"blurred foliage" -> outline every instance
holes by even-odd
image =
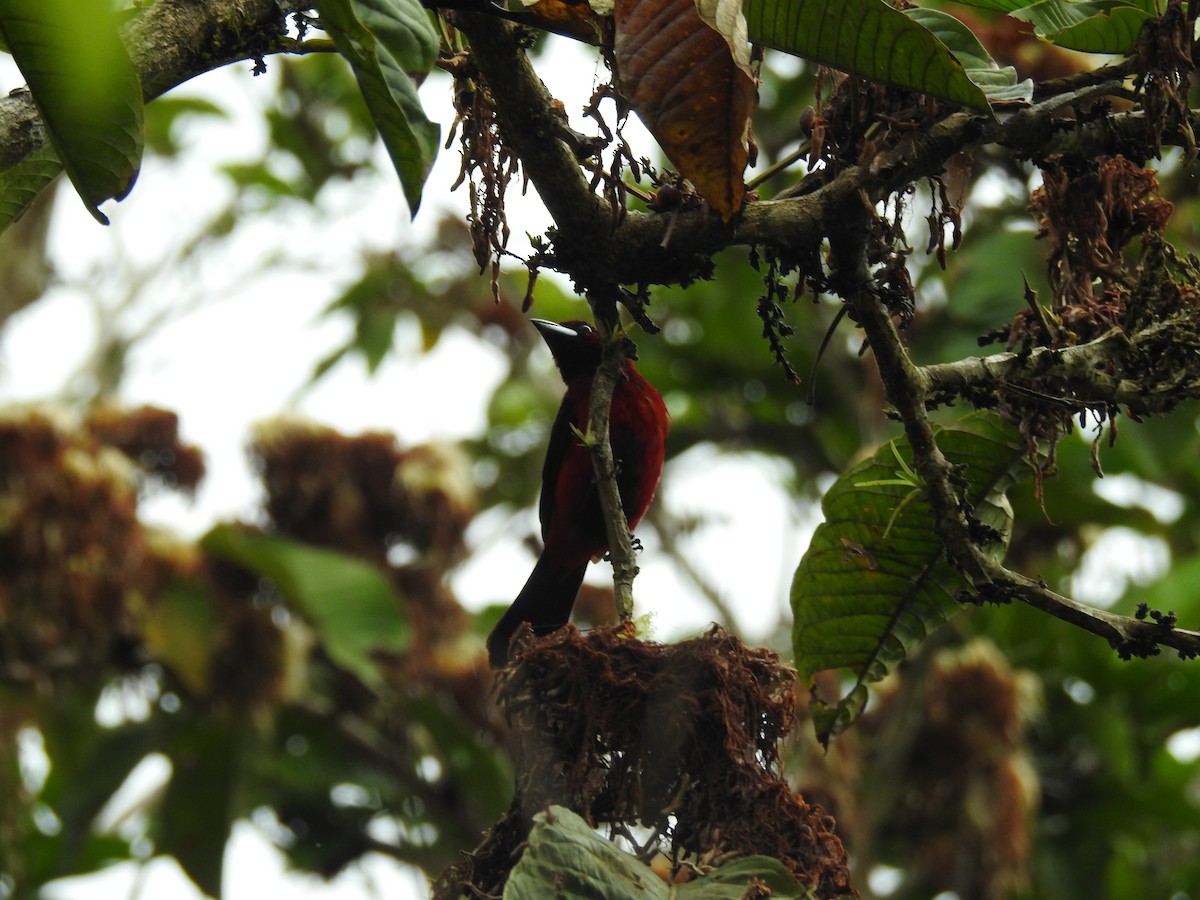
[[[252,455],[265,501],[248,525],[219,524],[200,544],[179,543],[139,523],[138,503],[153,492],[193,490],[204,470],[198,451],[180,442],[171,412],[78,406],[63,417],[21,408],[0,414],[0,896],[34,896],[54,878],[172,854],[205,892],[219,894],[225,841],[235,820],[254,817],[297,869],[330,877],[374,852],[434,874],[460,857],[507,808],[512,780],[480,638],[487,628],[460,608],[446,579],[467,554],[466,527],[479,513],[533,505],[539,485],[542,441],[560,397],[556,377],[530,363],[538,345],[523,316],[529,275],[519,261],[502,267],[496,302],[471,253],[469,229],[458,213],[439,222],[429,243],[361,257],[358,278],[328,302],[327,315],[352,322],[351,337],[313,364],[313,380],[355,355],[374,371],[393,349],[397,327],[418,324],[425,350],[454,328],[502,350],[511,367],[488,400],[487,430],[461,447],[401,445],[390,435],[345,436],[311,425],[277,421],[253,438]],[[866,719],[821,755],[803,733],[790,746],[787,774],[836,817],[864,897],[895,875],[889,896],[1072,898],[1200,895],[1200,669],[1172,658],[1123,663],[1097,639],[1021,606],[957,615],[875,692]],[[663,333],[638,337],[639,364],[672,409],[671,458],[700,445],[785,464],[794,500],[810,504],[833,478],[896,435],[874,372],[845,320],[818,354],[838,309],[798,290],[784,306],[787,357],[805,383],[792,385],[773,361],[756,312],[770,264],[733,249],[718,255],[714,279],[654,293],[650,312]],[[1200,563],[1200,421],[1190,406],[1162,420],[1120,422],[1115,442],[1089,429],[1063,442],[1041,499],[1029,483],[1014,489],[1009,564],[1072,593],[1089,590],[1080,568],[1116,527],[1164,543],[1170,566],[1154,584],[1131,584],[1116,608],[1131,614],[1137,601],[1200,621],[1195,572]],[[919,310],[905,332],[918,363],[978,353],[978,338],[1006,326],[1024,306],[1024,283],[1046,296],[1045,261],[1026,207],[1034,170],[984,153],[962,178],[964,239],[942,270],[932,254],[910,257]],[[237,234],[240,220],[304,203],[317,211],[325,186],[364,176],[397,195],[394,172],[378,172],[374,128],[349,70],[338,57],[270,60],[282,75],[265,114],[270,150],[223,170],[239,199],[209,234],[214,244]],[[755,125],[763,168],[795,151],[818,80],[813,66],[767,56]],[[981,11],[968,20],[996,59],[1038,79],[1078,70],[1080,58],[1017,32]],[[189,131],[228,114],[218,100],[165,97],[146,106],[148,153],[186,154]],[[1193,168],[1172,157],[1162,163],[1163,192],[1177,204],[1168,234],[1181,248],[1195,249],[1199,205]],[[171,764],[166,787],[115,811],[109,802],[137,765],[151,755]],[[533,315],[577,319],[585,306],[557,281],[543,276],[532,293]],[[1093,450],[1104,472],[1168,492],[1178,509],[1169,513],[1145,490],[1114,501],[1097,493]],[[923,187],[906,221],[912,246],[927,245]],[[1118,580],[1136,561],[1113,556],[1103,577]],[[683,531],[697,524],[657,515],[652,527]],[[784,186],[778,175],[757,188],[765,199]]]

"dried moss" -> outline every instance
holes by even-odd
[[[672,646],[638,641],[620,628],[599,628],[585,636],[569,626],[538,642],[517,636],[514,664],[499,675],[498,702],[513,731],[513,752],[519,774],[512,807],[468,860],[442,875],[436,896],[498,895],[522,848],[533,815],[551,803],[567,806],[595,825],[632,839],[634,827],[649,829],[650,839],[641,843],[639,856],[666,853],[674,875],[733,856],[760,854],[776,857],[822,898],[851,893],[846,855],[830,817],[818,806],[810,805],[790,787],[779,769],[779,743],[794,726],[793,673],[769,650],[747,648],[740,640],[716,628],[701,637]]]

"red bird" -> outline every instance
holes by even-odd
[[[492,667],[506,665],[510,639],[521,622],[528,622],[536,633],[547,633],[567,624],[589,561],[601,557],[609,548],[590,452],[572,431],[587,432],[591,385],[602,355],[602,339],[592,325],[574,320],[561,324],[534,319],[556,362],[567,389],[551,431],[543,471],[539,511],[544,548],[526,584],[489,635],[487,644]],[[648,508],[660,478],[664,460],[668,414],[660,394],[627,360],[622,379],[616,384],[610,414],[610,442],[616,467],[616,480],[629,528],[635,527]]]

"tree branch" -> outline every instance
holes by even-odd
[[[551,96],[530,65],[512,24],[476,14],[456,13],[452,21],[469,38],[478,67],[491,89],[504,138],[520,158],[557,225],[545,262],[573,278],[580,287],[683,282],[706,273],[711,255],[725,246],[767,244],[793,250],[818,246],[833,223],[840,237],[831,235],[845,297],[872,346],[890,401],[902,419],[948,557],[984,599],[1015,598],[1109,640],[1122,653],[1143,655],[1169,645],[1185,655],[1200,653],[1200,634],[1092,609],[993,563],[973,542],[969,513],[954,486],[953,467],[938,448],[925,408],[934,395],[998,389],[1024,376],[1045,377],[1049,368],[1076,402],[1118,403],[1136,411],[1157,409],[1154,404],[1196,394],[1195,380],[1170,385],[1148,400],[1142,383],[1097,373],[1097,365],[1125,355],[1141,341],[1171,339],[1153,327],[1131,339],[1117,333],[1068,350],[1011,354],[920,369],[908,358],[888,313],[875,296],[862,242],[870,208],[904,185],[942,172],[946,158],[975,146],[995,143],[1020,156],[1041,159],[1053,153],[1083,157],[1120,153],[1139,157],[1148,124],[1139,111],[1081,121],[1061,117],[1062,109],[1091,98],[1122,92],[1119,83],[1086,84],[996,121],[974,113],[958,112],[912,135],[865,166],[848,166],[824,187],[805,195],[748,205],[736,222],[727,225],[705,210],[663,215],[630,212],[619,219],[608,203],[593,194],[561,130]],[[628,614],[632,576],[636,571],[615,483],[607,438],[608,406],[623,355],[611,341],[593,387],[590,427],[593,453],[607,519],[621,614]],[[1169,131],[1163,140],[1178,143],[1183,135]]]
[[[558,228],[558,239],[585,252],[587,246],[605,241],[614,214],[607,202],[593,194],[571,147],[564,138],[564,122],[549,91],[533,69],[524,48],[520,29],[510,22],[477,13],[456,12],[448,14],[453,25],[467,37],[474,60],[491,95],[505,144],[519,156],[525,176],[531,181]],[[613,279],[596,279],[596,283],[613,283]],[[576,278],[585,286],[591,279]]]
[[[922,479],[936,528],[948,560],[962,573],[975,594],[975,602],[1007,602],[1013,598],[1107,640],[1123,658],[1156,655],[1162,645],[1177,650],[1183,658],[1200,657],[1200,632],[1176,628],[1168,616],[1155,621],[1124,616],[1097,609],[1051,591],[1043,584],[1012,572],[990,558],[974,541],[969,517],[970,511],[955,488],[954,468],[938,447],[927,412],[932,381],[928,371],[915,366],[905,350],[887,309],[876,297],[861,235],[867,234],[865,220],[870,211],[864,199],[859,216],[846,216],[830,239],[845,299],[867,337],[890,403],[900,417],[913,454],[913,466]]]
[[[552,250],[539,261],[571,277],[583,292],[591,285],[685,283],[710,272],[712,255],[731,245],[770,245],[792,250],[818,246],[825,236],[827,222],[862,193],[877,203],[902,186],[942,172],[947,158],[976,146],[995,143],[1020,156],[1039,159],[1053,153],[1084,157],[1120,153],[1136,157],[1145,143],[1147,123],[1140,112],[1123,113],[1084,122],[1062,116],[1064,107],[1126,90],[1118,83],[1086,84],[1013,113],[998,121],[977,113],[957,112],[913,134],[895,148],[876,157],[868,166],[849,166],[828,184],[809,194],[747,204],[739,217],[727,224],[705,209],[670,214],[628,212],[621,216],[592,191],[564,134],[561,114],[522,49],[519,30],[511,23],[480,14],[452,13],[452,21],[469,39],[477,66],[490,88],[505,141],[521,159],[524,168],[555,221]],[[1176,129],[1164,135],[1164,142],[1183,143],[1183,136]]]
[[[1200,397],[1200,356],[1196,372],[1178,363],[1181,348],[1195,351],[1200,345],[1197,335],[1197,310],[1188,311],[1129,335],[1117,328],[1090,342],[1059,349],[1041,347],[1020,353],[1005,353],[922,367],[921,372],[931,404],[957,395],[987,407],[995,396],[1007,392],[1032,392],[1076,408],[1122,406],[1134,415],[1152,415],[1169,411],[1184,400]],[[1147,371],[1146,360],[1162,359],[1169,349],[1173,363],[1166,371]]]

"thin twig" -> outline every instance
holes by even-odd
[[[811,151],[811,139],[805,139],[794,152],[778,160],[746,183],[746,190],[750,192],[772,177],[808,155]]]
[[[613,568],[614,596],[619,619],[625,621],[633,617],[633,582],[639,572],[630,531],[622,505],[616,478],[616,468],[610,442],[609,425],[613,395],[630,355],[629,343],[620,328],[615,299],[598,292],[588,296],[604,341],[602,357],[592,383],[588,419],[587,444],[592,456],[597,488],[603,512],[610,558]]]

